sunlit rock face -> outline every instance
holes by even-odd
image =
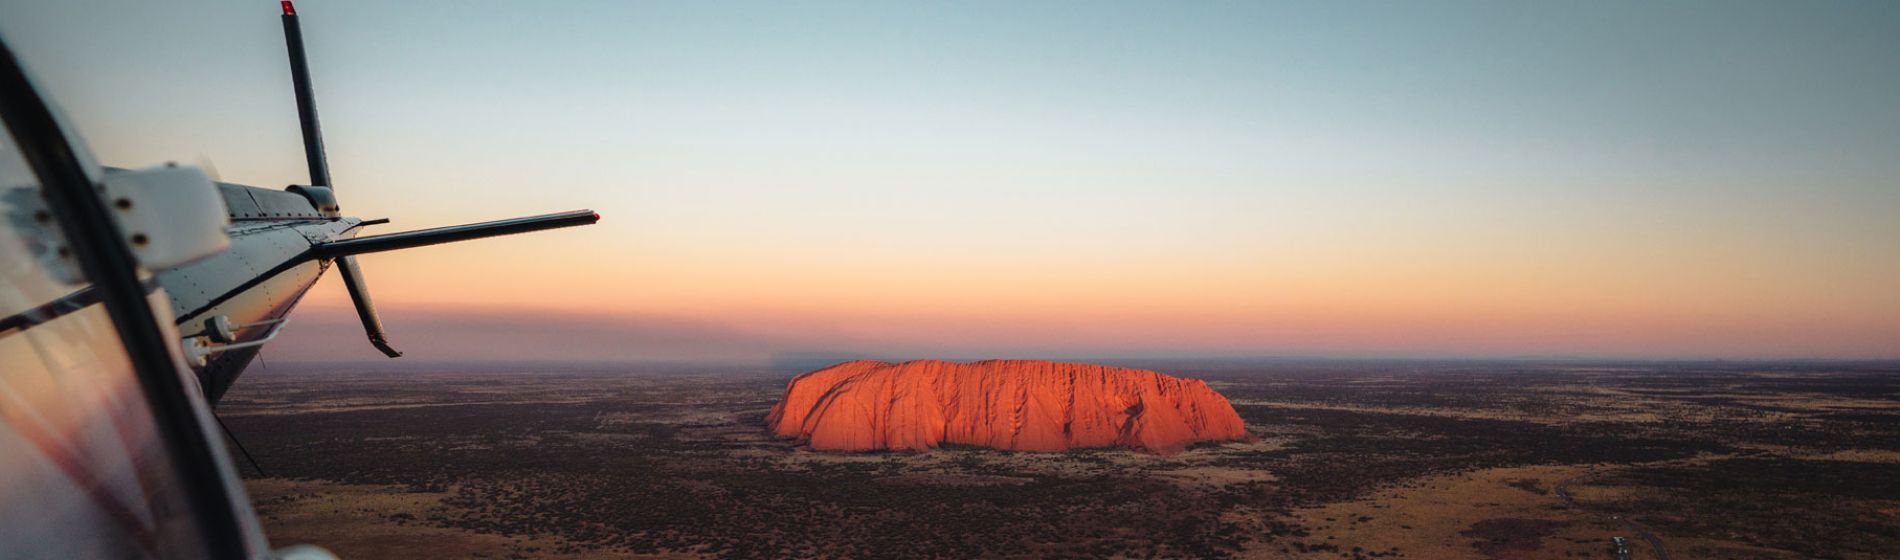
[[[1194,442],[1250,439],[1241,420],[1227,400],[1199,380],[1177,378],[1151,371],[1082,364],[1041,361],[999,360],[965,364],[939,361],[914,361],[897,364],[863,360],[848,362],[798,376],[791,381],[783,398],[766,419],[777,436],[795,438],[821,450],[928,449],[947,443],[1026,451],[1060,451],[1074,448],[1125,447],[1165,454],[1177,453]]]

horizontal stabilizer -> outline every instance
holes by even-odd
[[[567,212],[469,224],[369,236],[320,244],[313,247],[314,256],[318,258],[332,258],[387,251],[542,230],[593,224],[599,220],[599,215],[591,210],[578,210]]]

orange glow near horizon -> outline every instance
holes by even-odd
[[[365,258],[380,302],[394,309],[488,311],[501,315],[566,314],[608,319],[624,315],[674,317],[710,322],[802,347],[905,352],[960,351],[1035,352],[1260,355],[1726,357],[1892,357],[1900,342],[1900,300],[1879,285],[1893,270],[1857,270],[1830,254],[1786,254],[1781,266],[1761,266],[1759,249],[1684,243],[1666,238],[1636,239],[1641,233],[1563,244],[1548,235],[1477,242],[1425,231],[1391,241],[1354,238],[1325,251],[1294,248],[1187,250],[1138,246],[1114,253],[1107,245],[1057,253],[1024,252],[904,254],[880,247],[786,247],[761,237],[758,248],[725,239],[690,250],[637,241],[615,246],[617,235],[654,235],[608,214],[601,226]],[[316,307],[344,305],[342,289],[330,284],[307,300]],[[1773,243],[1773,239],[1725,241]]]

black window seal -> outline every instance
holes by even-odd
[[[114,324],[153,416],[157,433],[165,443],[203,535],[206,558],[239,560],[249,556],[246,534],[234,506],[236,502],[223,477],[224,470],[192,403],[193,393],[185,384],[171,352],[173,341],[167,339],[147,298],[133,255],[64,132],[10,48],[0,41],[0,114],[25,160],[41,181],[42,193],[84,274],[91,282]]]
[[[98,293],[92,286],[88,285],[64,296],[4,318],[0,318],[0,338],[8,337],[39,325],[47,323],[69,314],[79,312],[99,303]],[[154,279],[143,282],[145,291],[148,296],[157,290],[158,284]]]

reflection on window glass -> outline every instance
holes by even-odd
[[[47,269],[49,265],[58,266],[47,259],[57,259],[59,241],[40,195],[38,181],[8,134],[0,134],[0,258],[0,292],[0,317],[10,317],[51,301],[72,291],[77,287],[57,282]],[[16,325],[0,325],[3,329]]]
[[[133,558],[195,558],[204,556],[199,534],[170,457],[156,433],[152,415],[109,315],[84,286],[62,282],[52,268],[59,265],[57,225],[45,211],[38,183],[11,139],[0,133],[0,559]]]

